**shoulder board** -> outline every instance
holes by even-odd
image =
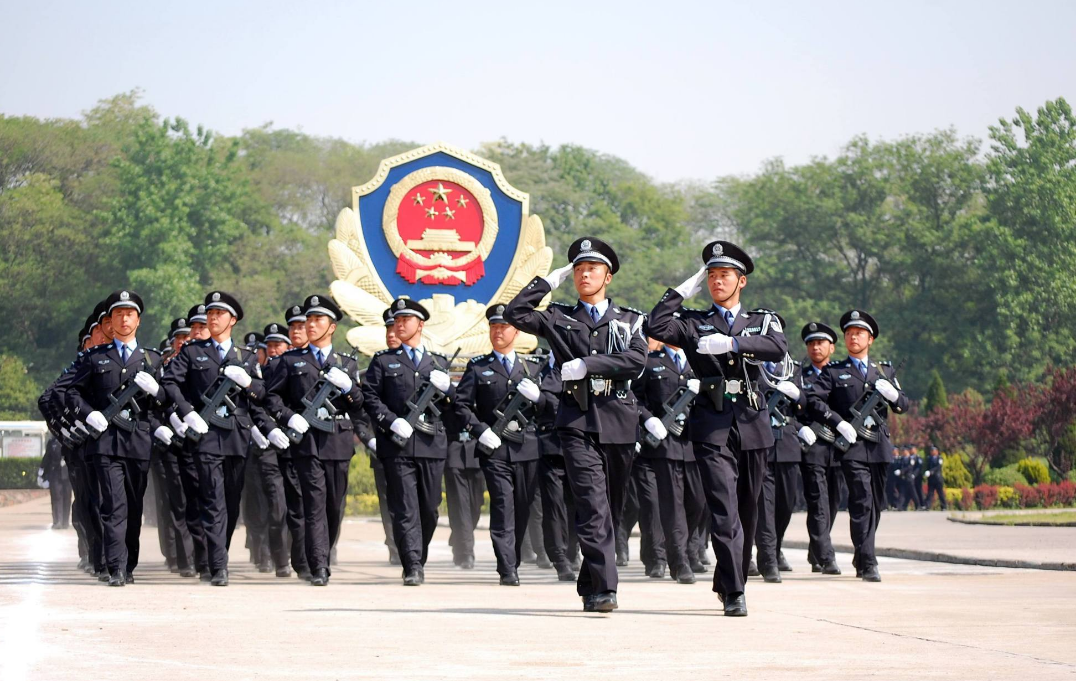
[[[890,367],[892,366],[892,362],[888,360],[878,361],[879,366],[880,365]]]
[[[643,312],[640,310],[630,307],[621,305],[617,305],[621,310],[625,310],[645,317],[647,313]]]
[[[266,360],[266,366],[267,366],[273,362],[274,360],[278,359],[279,356],[271,356],[273,357],[268,357]]]
[[[839,366],[843,364],[843,360],[832,360],[826,365],[829,366]]]
[[[648,353],[648,357],[655,358],[660,358],[663,353],[664,355],[664,350],[660,349],[658,350],[652,351]]]
[[[159,349],[155,348],[146,348],[145,350],[147,354],[151,354],[155,355],[159,357],[162,356],[162,352]]]
[[[211,344],[211,339],[203,339],[194,341],[189,344],[200,347],[209,347]]]
[[[284,352],[281,356],[287,355],[292,356],[302,355],[305,349],[301,348],[295,348]]]
[[[476,355],[478,356],[472,357],[469,361],[469,363],[477,363],[488,358],[491,355]]]
[[[394,352],[394,349],[388,348],[375,352],[372,358],[376,358],[382,355],[392,352]]]
[[[707,309],[699,309],[695,308],[681,307],[681,311],[685,312],[694,313],[704,313],[708,311]]]
[[[775,311],[767,308],[757,308],[748,312],[755,314],[777,314]]]
[[[555,302],[551,302],[549,306],[552,307],[558,307],[556,308],[571,310],[575,308],[575,305],[571,305],[563,303]]]
[[[439,357],[446,360],[450,357],[449,356],[443,353],[430,350],[429,354],[433,356]]]
[[[548,363],[548,359],[544,356],[538,356],[530,355],[528,356],[524,356],[523,359],[529,362],[533,363],[537,365],[543,365]]]
[[[114,345],[111,341],[106,343],[99,344],[88,349],[86,352],[98,351],[104,349],[106,349]]]

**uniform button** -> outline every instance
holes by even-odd
[[[415,372],[414,376],[417,377],[421,376],[420,375],[419,372]]]
[[[591,354],[594,355],[596,355],[597,354],[597,350],[591,350]]]
[[[596,337],[598,334],[597,330],[596,332],[595,330],[593,333],[592,331],[592,336]]]
[[[126,369],[122,369],[121,372],[121,374],[125,374],[126,373]]]
[[[729,365],[733,365],[735,361],[730,359],[728,363]]]

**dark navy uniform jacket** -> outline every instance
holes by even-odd
[[[826,424],[833,428],[843,420],[850,422],[853,418],[851,409],[879,378],[886,377],[899,392],[895,406],[882,399],[877,410],[883,421],[878,426],[882,436],[879,443],[866,442],[861,436],[843,455],[838,451],[834,454],[843,459],[873,463],[891,462],[893,458],[893,449],[890,439],[890,433],[886,419],[891,408],[894,413],[901,414],[907,411],[909,403],[908,399],[893,376],[895,369],[887,362],[878,363],[869,360],[867,375],[863,377],[850,358],[829,363],[810,389],[808,396],[810,416],[815,420]]]
[[[798,407],[795,419],[798,426],[810,426],[815,421],[810,412],[808,404],[806,399],[818,377],[821,370],[817,370],[809,359],[805,359],[797,368],[795,379],[805,399],[802,407]],[[826,443],[818,437],[814,445],[810,446],[802,455],[803,463],[828,466],[832,464],[834,459],[834,449],[831,443]]]
[[[651,447],[645,443],[646,430],[643,424],[651,417],[662,419],[666,413],[663,407],[667,400],[675,402],[675,396],[680,388],[685,388],[689,379],[696,378],[693,370],[686,364],[682,372],[678,371],[675,363],[665,349],[649,353],[643,377],[632,386],[639,400],[641,448],[640,455],[646,458],[651,458],[687,461],[695,461],[690,438],[690,423],[686,422],[683,433],[679,436],[675,435],[670,431],[667,437],[656,447]],[[689,416],[691,406],[684,413]]]
[[[413,364],[407,352],[399,348],[380,351],[374,355],[367,370],[362,388],[363,406],[377,432],[377,456],[383,459],[397,457],[446,459],[448,440],[444,421],[429,410],[423,415],[425,421],[434,427],[433,435],[424,433],[417,428],[402,448],[392,441],[391,424],[398,418],[406,418],[409,411],[406,403],[415,396],[416,388],[427,380],[432,370],[449,371],[449,359],[443,355],[424,349],[418,367]],[[434,406],[442,412],[453,409],[456,397],[454,386],[447,393],[434,402]]]
[[[335,416],[326,411],[320,414],[320,420],[331,422],[332,432],[326,432],[311,426],[298,443],[290,446],[289,451],[294,456],[316,457],[323,460],[348,460],[354,455],[354,419],[359,416],[363,400],[357,363],[354,358],[332,351],[325,359],[324,365],[319,366],[312,350],[308,347],[287,351],[267,365],[265,411],[281,428],[285,428],[293,415],[303,413],[307,406],[302,401],[304,397],[313,398],[319,380],[334,367],[340,369],[352,379],[353,384],[349,392],[335,397],[331,402],[336,409]]]
[[[563,458],[559,436],[556,431],[555,423],[563,388],[560,371],[547,361],[540,370],[538,383],[541,390],[543,399],[539,402],[535,417],[539,443],[539,449],[541,456],[554,456]]]
[[[702,382],[703,392],[696,401],[689,421],[692,441],[725,446],[734,420],[739,434],[741,448],[745,450],[768,449],[773,446],[774,440],[760,382],[760,368],[743,360],[754,360],[780,362],[785,356],[788,344],[776,315],[759,311],[743,311],[737,316],[730,331],[721,314],[713,307],[704,311],[682,309],[683,298],[674,289],[669,289],[651,313],[649,333],[652,337],[683,349],[690,365]],[[706,393],[708,386],[719,385],[717,378],[722,376],[729,380],[750,380],[759,409],[752,408],[746,392],[726,398],[719,412]],[[701,337],[721,332],[736,337],[740,351],[720,355],[700,354],[697,349]]]
[[[235,412],[227,414],[233,423],[231,431],[208,422],[209,430],[192,446],[193,450],[201,453],[234,456],[246,456],[251,438],[250,429],[254,424],[252,410],[265,396],[265,387],[256,354],[239,347],[234,340],[222,363],[212,339],[189,341],[175,354],[166,367],[161,384],[177,414],[181,419],[193,411],[200,413],[204,406],[202,397],[223,373],[225,365],[241,366],[252,378],[252,384],[232,396],[237,408]]]
[[[476,440],[497,421],[494,411],[516,387],[520,381],[529,378],[536,384],[540,381],[539,368],[517,354],[510,375],[493,353],[472,358],[468,364],[459,383],[456,394],[456,410]],[[537,460],[539,455],[536,430],[533,420],[536,410],[531,402],[526,401],[522,413],[522,419],[517,419],[524,442],[515,443],[502,436],[502,445],[489,455],[491,459],[513,462]],[[479,448],[476,453],[480,456],[485,456],[483,450]],[[549,399],[542,395],[537,406],[541,408],[541,399]]]
[[[567,384],[560,400],[555,426],[559,428],[570,428],[596,435],[600,443],[619,444],[634,444],[637,440],[638,414],[637,401],[629,382],[638,379],[644,370],[648,346],[642,330],[645,314],[619,305],[611,300],[602,318],[596,324],[581,302],[573,306],[552,302],[544,312],[534,309],[551,290],[549,284],[540,277],[535,277],[506,307],[504,317],[512,326],[546,339],[550,346],[558,369],[571,359],[583,359],[588,370],[584,379]],[[609,390],[596,395],[591,391],[587,394],[588,408],[584,411],[569,391],[590,389],[590,379],[601,378],[614,382]],[[610,333],[623,334],[626,341],[622,351],[609,353]]]
[[[798,431],[801,425],[797,419],[803,415],[807,405],[806,394],[801,387],[799,398],[780,411],[787,418],[787,422],[780,430],[780,436],[775,432],[775,445],[767,460],[782,463],[799,463],[803,458]],[[793,362],[793,375],[787,380],[800,387],[801,365],[797,362]],[[768,401],[775,390],[771,389],[765,393]]]
[[[103,411],[110,403],[109,397],[142,370],[155,376],[161,361],[160,354],[155,349],[147,349],[139,345],[130,355],[127,362],[123,363],[113,342],[96,346],[82,353],[71,368],[54,384],[53,389],[62,399],[73,418],[84,422],[87,415],[94,411]],[[137,401],[140,411],[130,413],[136,428],[130,433],[112,424],[98,439],[88,438],[82,448],[84,456],[107,455],[149,461],[152,444],[152,433],[160,425],[156,415],[164,395],[153,398],[139,391]]]

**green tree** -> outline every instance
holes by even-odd
[[[940,375],[936,369],[931,372],[931,379],[929,383],[924,401],[924,410],[928,415],[939,409],[948,409],[948,399],[944,384]]]
[[[24,364],[18,357],[7,354],[0,354],[0,420],[31,420],[40,418],[36,408],[36,403],[39,393],[39,389],[28,373]]]

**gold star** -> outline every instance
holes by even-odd
[[[457,198],[457,205],[460,207],[466,208],[468,201],[467,197],[461,196]]]
[[[437,213],[435,209],[431,207],[431,208],[426,210],[426,216],[432,220],[436,217]]]
[[[415,205],[423,205],[424,199],[424,198],[421,194],[417,193],[416,194],[413,199]]]
[[[442,183],[439,182],[437,188],[431,188],[427,190],[434,194],[433,200],[447,202],[447,194],[453,190],[444,188]]]
[[[446,206],[442,214],[444,215],[446,219],[454,219],[454,211],[453,211],[447,206]]]

